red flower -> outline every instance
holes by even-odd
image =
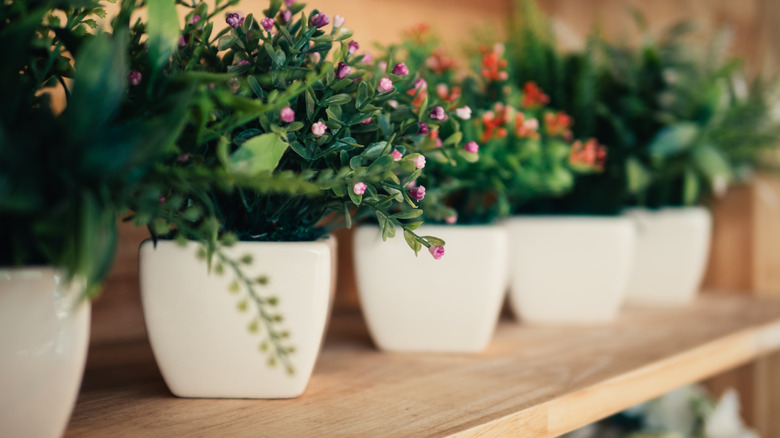
[[[498,81],[504,81],[508,79],[508,73],[504,70],[507,65],[507,61],[503,57],[504,47],[500,44],[495,44],[492,51],[484,47],[480,49],[482,53],[482,59],[481,63],[482,67],[481,75],[489,82]]]
[[[571,140],[572,134],[570,128],[573,122],[572,117],[560,111],[556,113],[549,112],[544,114],[544,121],[547,133],[553,136],[559,136],[567,140]]]
[[[606,148],[602,145],[599,144],[597,140],[592,138],[583,144],[581,141],[575,141],[571,147],[569,160],[571,165],[583,165],[598,171],[603,171],[606,160],[607,154]]]
[[[432,54],[426,61],[426,66],[431,69],[434,73],[441,74],[445,73],[450,70],[453,70],[456,66],[456,62],[454,58],[445,55],[441,50],[437,49]]]
[[[523,97],[521,105],[526,108],[530,108],[536,106],[543,106],[548,104],[550,100],[549,96],[544,93],[537,85],[535,82],[528,82],[524,84],[523,91]]]
[[[507,107],[500,103],[495,103],[493,111],[487,111],[482,115],[481,119],[483,126],[483,134],[481,139],[481,143],[484,144],[494,137],[502,138],[507,136],[508,132],[505,126],[511,119],[511,108]]]

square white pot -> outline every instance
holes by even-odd
[[[90,303],[83,297],[84,281],[74,280],[68,285],[60,271],[49,267],[36,268],[0,269],[0,370],[0,435],[10,437],[34,437],[53,438],[62,436],[76,401],[85,366],[90,326]]]
[[[632,222],[625,217],[613,216],[517,216],[507,220],[506,225],[509,231],[511,284],[510,293],[510,305],[514,312],[523,322],[546,324],[583,324],[607,322],[615,317],[624,299],[634,251],[635,231]]]
[[[255,285],[260,297],[277,297],[279,302],[271,311],[284,317],[277,327],[290,333],[284,343],[295,348],[289,359],[295,371],[292,375],[280,364],[269,366],[267,353],[261,351],[260,345],[267,340],[268,331],[261,321],[258,333],[249,330],[258,313],[257,307],[242,285],[237,292],[230,287],[236,276],[226,267],[221,276],[213,269],[209,273],[205,261],[195,257],[200,245],[190,243],[183,247],[171,241],[159,241],[156,247],[149,240],[140,247],[140,270],[142,299],[147,329],[155,357],[161,372],[171,392],[181,397],[232,398],[290,398],[299,396],[307,385],[321,346],[329,307],[333,266],[333,244],[323,239],[313,242],[240,242],[224,251],[236,261],[245,255],[252,255],[252,263],[241,267],[247,278],[268,277],[267,286]],[[245,301],[249,304],[243,312],[238,306]]]
[[[686,305],[694,300],[701,284],[708,259],[711,238],[712,218],[708,209],[701,207],[688,207],[684,208],[664,208],[659,210],[639,209],[630,209],[625,214],[634,221],[638,234],[634,266],[629,282],[626,305],[633,307],[672,307]]]
[[[359,299],[371,335],[378,347],[385,351],[460,352],[474,353],[484,350],[493,335],[506,289],[506,251],[507,247],[506,232],[502,226],[436,226],[424,225],[415,231],[420,235],[430,235],[446,240],[446,253],[442,259],[436,261],[424,247],[417,258],[400,235],[383,243],[378,226],[361,226],[355,232],[354,249]]]

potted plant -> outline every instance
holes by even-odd
[[[93,35],[97,18],[106,14],[96,2],[43,1],[34,3],[17,1],[0,4],[0,44],[7,48],[0,71],[0,92],[5,100],[0,113],[0,221],[4,228],[0,242],[0,326],[6,334],[0,342],[0,429],[12,436],[61,437],[73,407],[83,372],[89,336],[90,308],[89,299],[97,295],[112,263],[117,239],[116,218],[124,201],[145,169],[157,159],[159,151],[171,146],[168,134],[179,124],[185,113],[174,108],[186,104],[186,95],[161,112],[159,106],[147,108],[147,114],[123,113],[122,101],[127,88],[127,34]],[[64,110],[56,109],[51,96],[59,86],[67,98]],[[154,115],[154,123],[147,120],[146,115]]]
[[[437,40],[424,31],[414,35],[399,48],[391,48],[386,57],[378,62],[379,68],[395,65],[410,73],[400,87],[407,92],[398,99],[396,113],[412,113],[417,102],[427,102],[429,111],[421,114],[418,155],[399,149],[392,151],[397,160],[410,160],[420,169],[410,181],[413,195],[423,210],[424,224],[417,230],[422,234],[438,236],[446,240],[449,251],[445,256],[442,248],[431,248],[433,259],[418,260],[398,242],[381,243],[379,227],[370,224],[359,227],[354,238],[357,282],[360,302],[371,335],[379,349],[391,351],[463,352],[472,353],[484,350],[492,336],[506,291],[507,265],[506,254],[507,246],[505,229],[495,223],[499,216],[495,196],[502,193],[494,173],[501,170],[501,150],[489,150],[485,155],[473,138],[464,138],[462,134],[472,131],[471,108],[463,103],[460,82],[455,80],[454,62],[442,52],[435,50]],[[475,93],[482,93],[485,82],[474,83]],[[393,266],[398,275],[385,275],[387,266]]]
[[[519,77],[555,87],[550,94],[551,101],[572,113],[579,122],[572,128],[577,135],[596,136],[609,146],[610,159],[603,174],[589,176],[564,201],[579,208],[584,200],[591,206],[614,211],[629,206],[628,214],[635,222],[638,234],[635,263],[629,280],[627,304],[658,306],[682,305],[691,301],[698,290],[708,255],[711,219],[706,203],[733,183],[744,179],[766,149],[776,146],[777,128],[769,116],[765,84],[757,80],[750,88],[741,80],[737,60],[726,59],[715,45],[698,55],[684,37],[692,29],[689,23],[676,24],[657,42],[647,34],[642,47],[630,48],[609,44],[594,34],[583,51],[563,55],[555,46],[545,20],[530,1],[524,1],[515,37],[514,61]]]
[[[419,214],[393,215],[392,207],[412,199],[400,179],[410,172],[407,164],[394,161],[391,150],[407,146],[417,120],[389,118],[385,113],[386,103],[397,96],[393,75],[372,75],[364,69],[363,56],[356,54],[342,18],[315,10],[307,14],[300,3],[273,1],[260,17],[231,10],[236,2],[220,3],[211,11],[204,3],[194,4],[187,16],[171,69],[204,81],[204,87],[213,87],[213,107],[192,112],[189,127],[177,141],[184,154],[174,168],[185,168],[218,161],[235,177],[260,178],[260,183],[228,193],[207,188],[204,196],[172,192],[164,194],[163,210],[145,216],[161,222],[159,231],[174,240],[145,244],[141,249],[141,279],[144,310],[153,351],[166,381],[174,395],[196,397],[283,398],[301,395],[314,367],[326,321],[334,264],[331,230],[351,225],[351,220],[371,213],[383,218],[384,235],[391,236],[396,227],[404,230],[414,247],[441,245],[441,241],[416,235],[409,220]],[[233,246],[208,245],[204,248],[185,243],[207,230]],[[273,185],[286,178],[299,184],[301,189],[269,194],[261,179]],[[195,229],[179,213],[182,207],[198,206]],[[227,28],[215,34],[213,20],[225,18]],[[195,256],[213,263],[209,272]]]

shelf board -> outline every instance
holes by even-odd
[[[221,400],[176,398],[169,393],[156,366],[147,339],[99,346],[90,350],[82,390],[65,437],[115,436],[305,436],[315,433],[322,436],[490,436],[555,437],[681,386],[696,382],[780,349],[780,302],[733,295],[704,295],[692,306],[676,310],[627,311],[609,325],[582,327],[527,327],[503,318],[487,351],[478,355],[381,353],[373,347],[359,312],[334,315],[326,341],[307,390],[300,398],[289,400]]]

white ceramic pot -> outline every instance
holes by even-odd
[[[10,437],[62,437],[76,400],[84,369],[89,338],[90,308],[89,302],[83,299],[84,282],[74,280],[68,285],[59,270],[43,267],[39,268],[0,269],[0,370],[0,435]]]
[[[693,301],[699,289],[707,263],[711,237],[712,219],[709,210],[701,207],[689,207],[685,208],[664,208],[659,210],[639,209],[632,209],[626,212],[627,216],[634,220],[638,235],[634,266],[629,283],[626,305],[632,307],[667,307],[682,306]]]
[[[279,303],[269,310],[284,317],[277,328],[289,332],[289,338],[282,341],[296,350],[289,357],[295,371],[292,375],[279,363],[269,367],[269,355],[259,347],[267,338],[268,331],[262,323],[258,324],[259,332],[249,331],[259,312],[243,285],[236,291],[231,285],[236,277],[227,266],[221,275],[214,269],[208,273],[205,261],[195,257],[200,246],[192,242],[184,247],[170,241],[159,241],[156,247],[149,240],[140,247],[140,269],[142,300],[148,334],[158,366],[171,392],[181,397],[230,398],[290,398],[299,396],[307,385],[322,343],[330,299],[334,246],[326,238],[313,242],[240,242],[224,251],[234,260],[251,254],[253,262],[241,268],[247,278],[268,277],[267,285],[254,285],[261,298],[276,297]]]
[[[624,299],[634,251],[635,231],[632,222],[625,217],[593,216],[516,216],[505,221],[509,232],[511,281],[510,304],[514,312],[523,322],[545,324],[586,324],[607,322],[615,317]]]
[[[383,242],[378,226],[361,226],[355,231],[354,242],[355,264],[360,303],[372,337],[379,348],[388,351],[461,352],[479,352],[485,348],[492,337],[506,290],[506,232],[502,226],[424,226],[415,231],[420,235],[430,235],[446,240],[446,253],[442,259],[436,261],[424,247],[417,258],[401,236]]]

